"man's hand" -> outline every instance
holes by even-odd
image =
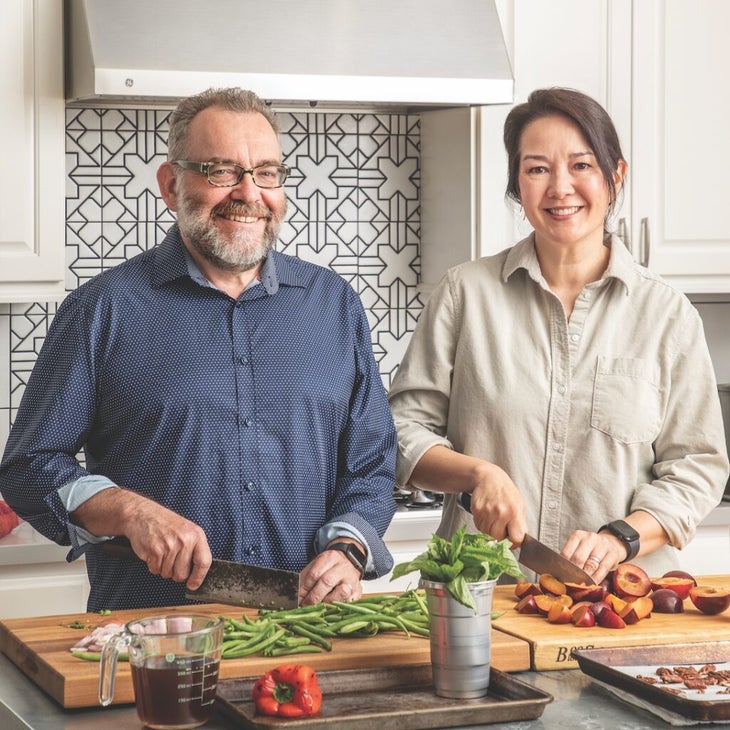
[[[188,590],[195,590],[200,586],[212,562],[212,556],[204,531],[196,524],[178,514],[135,492],[119,488],[110,488],[99,492],[81,505],[70,515],[74,522],[95,535],[123,535],[127,537],[136,555],[146,563],[150,572],[161,577],[185,583]]]
[[[300,580],[299,601],[300,605],[314,604],[319,602],[350,601],[360,598],[362,594],[362,589],[359,572],[343,553],[332,550],[325,550],[315,557],[300,573]]]

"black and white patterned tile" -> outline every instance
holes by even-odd
[[[418,115],[303,113],[280,113],[284,159],[294,169],[286,185],[290,208],[280,234],[279,250],[331,268],[349,281],[362,298],[371,326],[374,351],[386,388],[397,368],[423,304],[417,292],[420,264],[420,124]],[[67,109],[66,128],[66,290],[71,291],[90,278],[160,242],[174,219],[157,193],[156,170],[166,156],[169,111],[156,109],[86,109]],[[29,375],[57,306],[52,303],[0,305],[0,448],[4,443]]]

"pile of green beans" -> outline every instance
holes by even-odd
[[[257,654],[273,657],[295,654],[331,651],[333,638],[371,637],[381,632],[398,631],[406,635],[429,636],[429,623],[427,607],[421,591],[411,590],[399,595],[372,595],[350,602],[323,603],[286,610],[260,609],[256,620],[244,614],[241,620],[221,615],[224,625],[222,659],[240,658]]]

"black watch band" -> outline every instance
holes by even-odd
[[[615,520],[602,526],[597,532],[607,530],[622,541],[628,550],[628,555],[623,562],[631,560],[638,554],[640,547],[640,534],[624,520]]]
[[[335,550],[343,553],[348,559],[360,572],[361,579],[365,573],[367,561],[367,556],[358,546],[352,543],[343,541],[339,542],[334,542],[328,545],[324,550]]]

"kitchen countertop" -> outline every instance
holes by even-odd
[[[554,696],[554,701],[546,706],[543,715],[535,721],[500,723],[472,726],[501,730],[565,730],[569,728],[583,728],[593,730],[604,728],[642,730],[667,730],[670,725],[652,714],[619,701],[611,694],[596,684],[579,670],[562,670],[547,672],[524,672],[513,675]],[[102,709],[64,710],[41,690],[4,656],[0,654],[0,727],[6,730],[142,730],[133,706],[116,706]],[[216,714],[204,728],[208,730],[233,730],[237,726]],[[730,728],[730,724],[711,724],[712,728]]]

